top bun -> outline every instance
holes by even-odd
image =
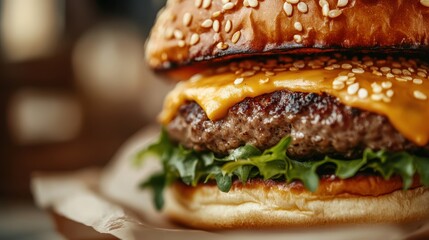
[[[372,49],[376,48],[400,50],[407,49],[428,49],[429,37],[429,0],[315,0],[173,0],[169,0],[165,9],[161,11],[147,43],[146,52],[146,57],[151,67],[158,70],[166,69],[204,60],[229,58],[251,54],[261,54],[285,52],[314,52],[334,50],[340,48]]]

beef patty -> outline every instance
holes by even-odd
[[[282,90],[252,98],[248,98],[230,108],[226,116],[218,121],[211,121],[199,105],[194,102],[189,102],[181,106],[175,118],[166,126],[171,138],[188,148],[192,148],[198,151],[210,150],[218,154],[226,154],[231,150],[246,144],[251,144],[262,150],[275,145],[282,138],[289,134],[293,139],[292,143],[288,150],[289,156],[299,159],[307,159],[324,157],[325,155],[344,158],[352,158],[360,156],[365,148],[376,150],[384,149],[390,151],[428,151],[429,145],[420,147],[406,139],[392,126],[388,119],[384,116],[344,105],[335,98],[326,94],[305,93]]]

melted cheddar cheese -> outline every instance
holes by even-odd
[[[225,116],[229,108],[245,99],[284,89],[301,92],[326,93],[336,97],[344,104],[386,116],[395,128],[408,139],[422,146],[428,144],[429,138],[429,102],[427,98],[429,91],[428,67],[413,60],[403,60],[399,63],[390,58],[389,60],[377,60],[357,61],[346,60],[317,62],[317,65],[302,61],[285,63],[277,62],[274,67],[272,63],[263,63],[247,61],[240,68],[240,64],[235,63],[230,66],[199,74],[188,81],[178,83],[175,89],[169,93],[165,101],[163,110],[160,116],[160,121],[164,124],[168,124],[174,117],[180,106],[187,101],[195,101],[200,105],[210,119],[214,121],[218,120]]]

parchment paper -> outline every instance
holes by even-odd
[[[186,229],[169,223],[160,213],[154,210],[149,192],[137,188],[138,183],[149,176],[151,172],[158,171],[160,167],[156,159],[147,159],[143,167],[138,169],[132,165],[132,158],[135,153],[157,137],[159,131],[158,127],[151,127],[142,130],[129,140],[117,153],[110,164],[104,169],[84,169],[78,172],[64,173],[36,173],[32,180],[32,188],[36,203],[39,207],[52,210],[56,213],[72,220],[94,228],[98,232],[111,234],[122,239],[172,239],[176,240],[185,239],[189,240],[196,239],[219,239],[228,240],[243,239],[247,240],[260,239],[268,240],[285,239],[325,239],[329,240],[342,239],[429,239],[429,223],[415,223],[407,225],[372,225],[340,226],[319,228],[294,229],[271,231],[244,231],[210,232]]]

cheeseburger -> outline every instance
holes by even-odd
[[[178,81],[176,87],[168,95],[159,118],[163,128],[160,139],[138,154],[138,159],[143,159],[149,153],[158,155],[164,171],[151,177],[141,185],[153,189],[155,203],[174,221],[194,228],[215,229],[248,228],[275,228],[343,223],[405,222],[422,220],[429,217],[429,48],[429,0],[423,0],[319,0],[170,0],[159,15],[146,46],[146,58],[151,69]]]

